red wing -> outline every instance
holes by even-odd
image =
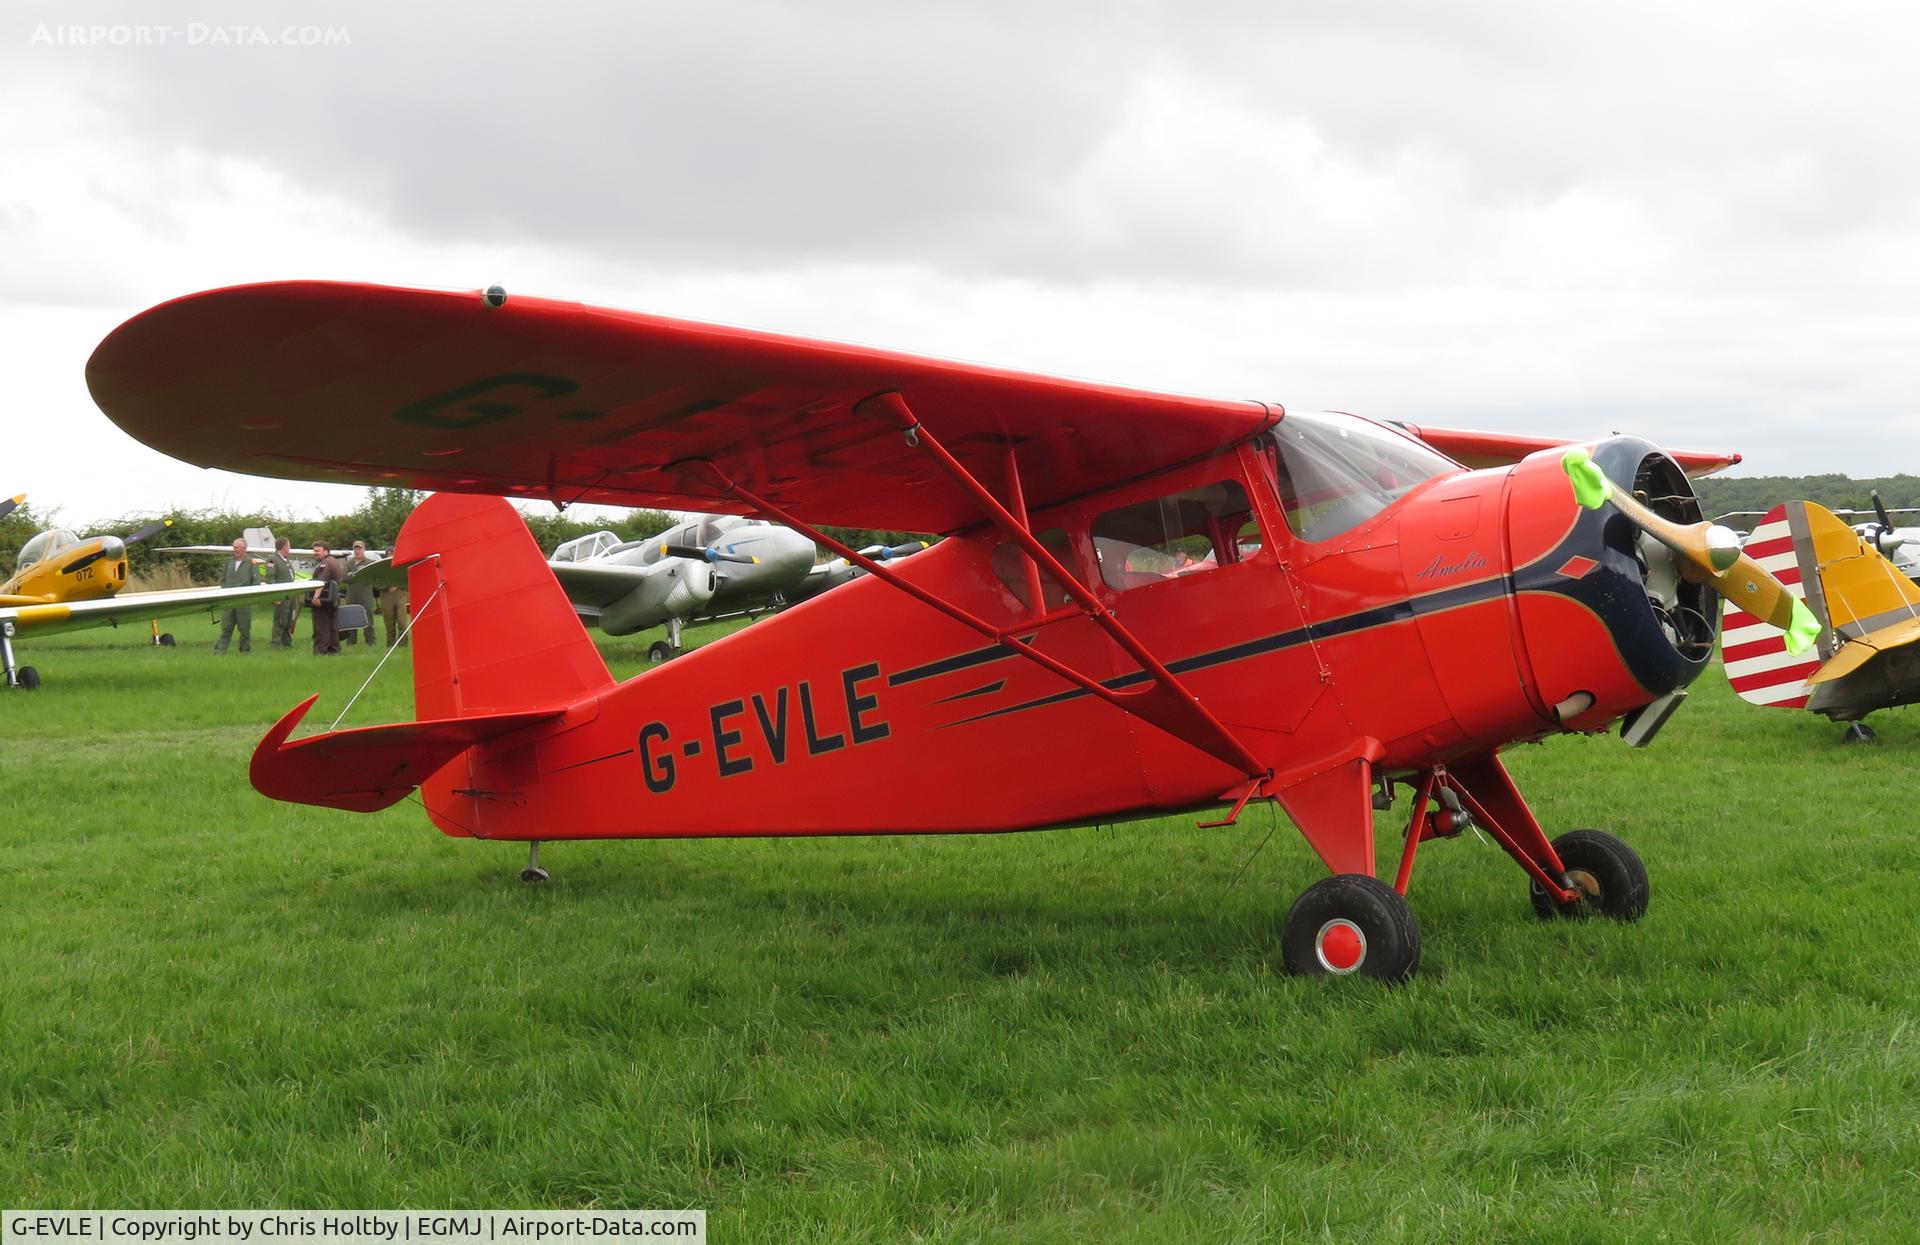
[[[197,464],[261,475],[677,509],[738,512],[740,505],[666,468],[686,460],[709,459],[729,476],[812,523],[942,532],[973,525],[979,514],[891,425],[854,408],[871,396],[897,390],[925,425],[991,487],[1005,479],[1005,451],[1015,449],[1028,503],[1035,507],[1114,484],[1215,451],[1268,425],[1278,413],[1261,404],[1183,398],[521,296],[489,308],[480,295],[313,281],[236,287],[187,296],[138,315],[107,336],[89,361],[87,382],[98,405],[123,429],[155,449]]]
[[[1401,423],[1404,429],[1465,466],[1479,468],[1510,465],[1536,451],[1577,443],[1574,439],[1530,436],[1417,426]],[[1706,476],[1741,462],[1741,455],[1669,450],[1669,454],[1690,477]]]

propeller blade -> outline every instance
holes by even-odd
[[[862,555],[879,562],[885,562],[918,552],[930,546],[927,541],[912,541],[894,546],[871,545],[859,551]]]
[[[1738,535],[1726,527],[1706,522],[1688,525],[1663,518],[1611,480],[1585,450],[1575,449],[1563,456],[1562,462],[1580,506],[1593,510],[1610,501],[1620,513],[1675,554],[1681,573],[1694,582],[1708,584],[1744,611],[1784,631],[1788,652],[1797,655],[1810,649],[1822,627],[1801,600],[1741,549]]]
[[[26,495],[22,494],[8,499],[0,500],[0,519],[4,518],[15,510],[25,501]]]
[[[124,545],[130,545],[150,538],[166,530],[175,524],[173,519],[166,519],[144,525],[123,539]]]
[[[1906,542],[1905,538],[1894,535],[1894,527],[1887,509],[1877,490],[1870,490],[1870,496],[1878,522],[1878,526],[1873,535],[1874,544],[1880,553],[1889,557]]]
[[[744,564],[758,564],[760,560],[756,556],[724,553],[716,547],[704,548],[677,544],[663,543],[660,547],[663,555],[713,563],[724,562]]]

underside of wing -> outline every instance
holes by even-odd
[[[116,624],[123,620],[159,618],[212,610],[270,604],[281,597],[314,590],[312,584],[288,583],[229,589],[211,588],[128,594],[83,602],[30,605],[0,608],[0,621],[12,621],[20,634],[45,634]]]
[[[809,522],[944,533],[975,524],[979,512],[868,400],[893,392],[981,481],[1002,488],[1012,453],[1031,506],[1066,499],[1205,455],[1267,427],[1279,412],[1260,402],[1185,398],[514,295],[496,307],[479,295],[312,281],[236,287],[188,296],[143,312],[107,336],[88,363],[88,382],[98,406],[138,440],[188,462],[260,475],[738,514],[749,508],[684,463],[709,461],[729,478]]]
[[[1537,451],[1575,443],[1569,439],[1431,427],[1403,423],[1401,427],[1470,469],[1511,465]],[[1713,453],[1693,451],[1667,451],[1691,478],[1709,475],[1741,462],[1739,453]]]

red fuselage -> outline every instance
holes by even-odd
[[[1284,498],[1272,449],[1258,438],[1194,463],[1031,515],[1031,529],[1282,783],[1366,745],[1376,774],[1405,774],[1492,754],[1505,744],[1563,729],[1596,730],[1690,680],[1704,662],[1666,645],[1642,588],[1631,535],[1577,506],[1554,454],[1539,454],[1512,468],[1449,472],[1415,486],[1368,520],[1319,541],[1295,532],[1313,499]],[[632,680],[582,698],[562,719],[475,750],[425,785],[426,806],[446,833],[518,839],[1007,831],[1218,803],[1246,776],[869,577],[757,623]],[[1117,689],[1146,680],[1124,653],[989,526],[948,539],[900,568],[901,576]],[[1198,536],[1145,570],[1120,557],[1101,526],[1165,497],[1245,495],[1246,515],[1230,507],[1210,546]],[[1601,446],[1625,477],[1661,458],[1646,444],[1621,437]],[[426,563],[414,569],[413,601],[429,601],[440,570]],[[421,718],[475,711],[476,705],[433,704],[423,673]]]

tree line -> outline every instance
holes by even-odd
[[[162,545],[226,545],[249,528],[269,527],[276,536],[287,536],[296,550],[309,548],[315,540],[325,540],[336,552],[349,548],[354,540],[363,540],[372,548],[392,548],[402,524],[425,494],[403,488],[369,488],[364,502],[351,512],[308,519],[263,511],[248,513],[214,510],[176,510],[161,514],[131,515],[79,526],[62,517],[58,523],[30,502],[0,520],[0,575],[12,573],[21,544],[49,526],[65,527],[82,537],[111,534],[125,535],[152,521],[169,518],[174,524],[165,533],[129,547],[129,572],[137,577],[150,578],[165,565],[185,562],[185,571],[196,582],[218,582],[220,565],[213,558],[181,558],[157,552]],[[575,518],[545,505],[530,513],[523,508],[521,513],[540,548],[549,555],[559,543],[598,531],[609,530],[622,540],[636,540],[659,534],[683,521],[679,516],[657,510],[633,509],[617,521]],[[911,533],[826,527],[825,532],[858,548],[873,544],[899,544],[918,537]]]
[[[1906,474],[1875,478],[1855,478],[1838,474],[1798,476],[1707,477],[1693,482],[1706,516],[1711,517],[1737,511],[1763,512],[1786,500],[1809,500],[1833,510],[1871,511],[1870,490],[1877,490],[1888,509],[1920,507],[1920,477]],[[1752,527],[1752,518],[1730,521],[1728,525],[1744,531]],[[1919,525],[1913,516],[1906,516],[1907,523]]]

